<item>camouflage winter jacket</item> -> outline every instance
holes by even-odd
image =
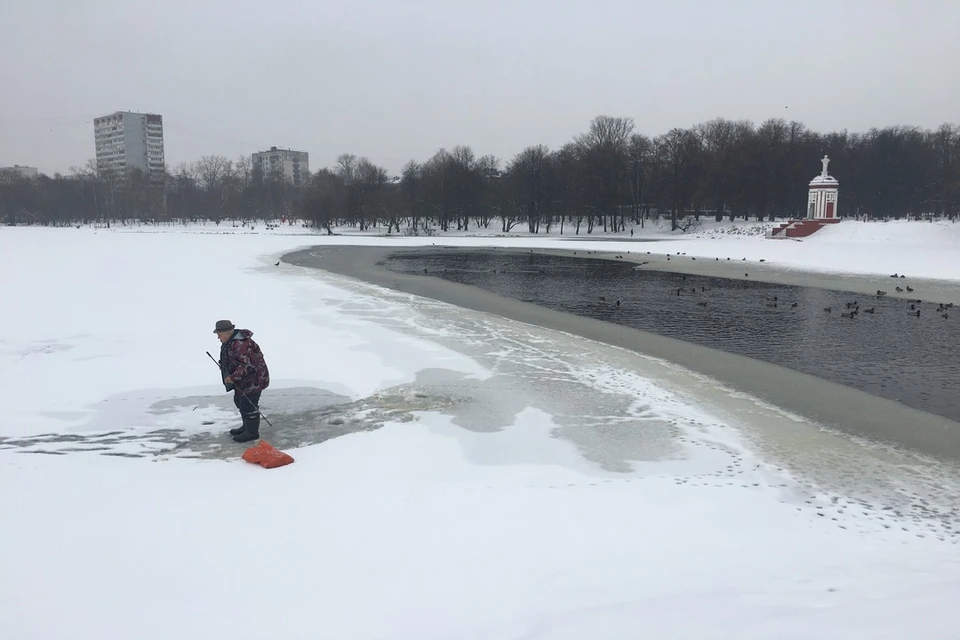
[[[251,393],[257,391],[262,391],[269,386],[269,371],[259,345],[252,340],[252,331],[245,329],[237,329],[230,340],[221,346],[220,359],[220,366],[223,380],[231,376],[235,388],[244,393]]]

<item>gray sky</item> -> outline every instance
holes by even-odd
[[[652,135],[719,117],[753,120],[757,124],[770,117],[794,118],[817,130],[865,130],[899,123],[932,128],[945,121],[960,122],[960,0],[621,0],[405,0],[161,0],[0,0],[0,166],[25,163],[50,173],[84,163],[94,156],[92,117],[120,110],[160,113],[164,119],[168,167],[212,153],[235,157],[275,145],[309,151],[311,170],[330,165],[344,151],[367,157],[396,173],[408,159],[425,160],[443,145],[470,144],[478,155],[490,153],[506,160],[527,145],[540,143],[556,148],[587,128],[591,118],[600,114],[634,117],[639,131]]]

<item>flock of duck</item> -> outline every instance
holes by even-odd
[[[876,306],[861,308],[861,303],[857,300],[845,303],[846,310],[839,313],[842,318],[855,319],[861,312],[867,314],[876,314]],[[788,308],[795,309],[800,305],[796,300],[788,303],[780,300],[779,296],[775,295],[766,299],[766,308]],[[924,302],[919,299],[905,301],[909,306],[909,314],[919,318],[921,314],[921,306]],[[695,294],[709,291],[709,288],[702,286],[698,289],[697,287],[688,288],[684,286],[676,288],[676,295],[681,296],[687,293]],[[937,303],[936,312],[944,319],[949,319],[949,310],[954,307],[954,303]],[[914,292],[913,288],[908,285],[905,289],[898,286],[894,289],[898,292]],[[875,295],[879,300],[889,293],[883,290],[877,290]],[[833,306],[823,307],[824,312],[833,313]],[[708,307],[707,301],[698,301],[697,306]],[[686,275],[682,275],[682,281],[686,282]],[[601,302],[605,300],[604,296],[600,298]],[[621,301],[617,300],[618,307]]]
[[[846,302],[847,311],[840,313],[840,317],[853,319],[859,315],[861,310],[859,301]],[[950,309],[954,308],[952,302],[946,303],[940,302],[937,306],[936,312],[945,320],[950,319]],[[920,300],[908,300],[910,315],[920,318],[920,307],[924,302]],[[780,300],[776,295],[767,300],[767,307],[775,309],[780,306]],[[909,285],[902,287],[898,285],[893,289],[898,293],[913,293],[914,288]],[[877,307],[863,308],[863,313],[873,314],[877,312]],[[876,298],[883,298],[888,292],[877,288]],[[908,277],[900,273],[894,273],[889,276],[898,279]],[[825,307],[822,309],[828,313],[833,313],[833,307]],[[650,264],[649,260],[639,263],[637,268]],[[677,288],[677,296],[683,295],[684,288]],[[789,305],[791,309],[796,309],[799,303],[793,302]],[[706,302],[701,301],[696,304],[702,307],[708,306]],[[684,256],[688,254],[677,251],[676,256]],[[744,278],[750,278],[750,273],[743,273]],[[695,286],[691,291],[696,294],[697,290]],[[721,258],[714,258],[714,262],[719,262]],[[667,260],[670,261],[670,254],[666,254]],[[758,262],[767,262],[762,257]],[[746,262],[747,258],[742,258],[740,262]],[[702,286],[700,291],[707,291]],[[619,255],[614,258],[624,258]],[[693,256],[690,260],[697,260]],[[684,275],[683,280],[688,279]],[[726,262],[731,260],[727,257]]]
[[[868,314],[876,314],[876,306],[861,309],[859,301],[854,301],[845,303],[846,311],[840,314],[842,318],[854,319],[862,312]],[[912,300],[906,300],[909,305],[909,314],[916,317],[921,317],[921,306],[924,302],[920,299]],[[949,310],[954,307],[954,303],[938,303],[936,311],[944,320],[949,319]],[[777,295],[766,300],[766,308],[778,308],[782,305]],[[910,293],[916,290],[907,284],[903,287],[898,285],[894,290],[898,293]],[[878,299],[888,295],[887,291],[878,289],[875,294]],[[682,286],[677,288],[676,295],[681,296],[688,290]],[[901,279],[906,278],[904,274],[894,273],[889,278]],[[795,301],[783,307],[796,308],[800,305]],[[707,301],[698,301],[697,306],[708,307]],[[833,313],[833,307],[829,306],[822,310],[827,313]],[[649,264],[649,260],[640,263],[635,269]],[[697,288],[693,287],[689,291],[694,294],[698,292]],[[675,256],[685,256],[687,253],[677,252]],[[704,292],[708,290],[705,286],[698,290]],[[622,259],[623,255],[616,255],[615,259]],[[669,261],[672,256],[668,254],[665,258]],[[682,275],[682,280],[686,282],[686,275]],[[616,300],[616,305],[620,307],[620,300]],[[744,277],[749,277],[749,273],[744,273]],[[605,301],[605,297],[600,297],[600,301]],[[743,257],[741,261],[746,262],[747,258]],[[726,261],[732,260],[727,256]],[[765,258],[758,261],[765,262]],[[719,257],[714,259],[719,262]],[[696,260],[695,256],[690,260]]]
[[[855,319],[861,312],[867,314],[876,314],[876,306],[861,308],[860,301],[845,302],[845,310],[840,313],[841,318]],[[916,317],[921,317],[921,311],[922,299],[911,300],[906,301],[909,306],[909,314]],[[954,307],[954,303],[939,303],[935,311],[944,319],[949,319],[949,310]],[[766,307],[771,308],[778,308],[782,306],[778,296],[774,296],[766,300]],[[915,291],[913,287],[906,285],[902,287],[898,285],[894,289],[896,293],[911,293]],[[689,288],[689,293],[707,292],[709,288],[702,286]],[[676,252],[676,254],[666,254],[666,260],[670,261],[672,257],[682,257],[688,255],[684,252]],[[784,303],[782,307],[794,309],[799,306],[799,302],[793,301],[788,304]],[[676,295],[681,296],[688,291],[687,287],[681,286],[676,289]],[[878,289],[875,294],[878,299],[888,295],[887,291]],[[904,274],[894,273],[889,278],[902,279],[906,278]],[[606,253],[601,251],[588,250],[583,253],[589,255]],[[634,269],[649,265],[649,260],[638,263]],[[708,301],[697,301],[697,306],[708,307]],[[612,259],[619,260],[624,260],[623,254],[615,254]],[[824,312],[833,313],[833,306],[823,307]],[[618,299],[612,303],[617,307],[621,307],[622,301]],[[599,302],[607,303],[606,296],[599,296]],[[720,262],[720,257],[715,257],[714,262]],[[682,274],[682,281],[686,281],[687,276]],[[747,262],[747,258],[743,257],[740,262]],[[759,259],[758,262],[765,263],[766,259]],[[732,259],[728,257],[724,260],[728,263]],[[743,276],[749,278],[749,273],[745,272]],[[577,255],[579,251],[572,251],[573,255]],[[697,257],[691,257],[691,261],[696,261]],[[647,251],[646,255],[652,255],[651,251]],[[492,269],[492,273],[497,273],[497,269]],[[539,269],[540,273],[545,273],[544,269]],[[532,254],[534,249],[529,249]],[[428,270],[424,268],[424,274]],[[625,253],[630,254],[630,250]]]
[[[845,303],[847,311],[841,313],[841,317],[852,319],[856,318],[859,314],[861,310],[858,300]],[[921,317],[921,306],[924,302],[919,299],[915,300],[911,299],[906,301],[909,306],[909,315],[917,317]],[[944,319],[949,319],[949,310],[954,307],[954,303],[939,303],[935,311]],[[910,293],[916,290],[907,284],[905,287],[896,286],[894,290],[898,293]],[[878,289],[876,292],[876,298],[882,298],[888,295],[887,291]],[[875,313],[875,307],[862,309],[864,313],[872,314]],[[901,274],[895,273],[890,276],[890,278],[906,278]],[[824,311],[828,313],[832,312],[832,307],[825,307]]]
[[[857,301],[845,302],[846,312],[841,312],[841,316],[845,318],[853,319],[857,317],[861,311],[860,303]],[[909,315],[917,317],[921,317],[921,311],[920,306],[923,300],[909,300]],[[936,312],[944,319],[949,319],[949,309],[954,307],[954,303],[939,303]],[[863,308],[863,313],[874,314],[876,310],[875,307]],[[882,291],[878,290],[877,297],[881,298],[887,293]],[[824,311],[831,314],[833,307],[825,307]]]

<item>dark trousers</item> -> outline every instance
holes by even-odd
[[[234,402],[242,416],[250,417],[255,416],[259,417],[259,404],[261,393],[260,391],[249,392],[245,396],[235,391],[234,396]]]

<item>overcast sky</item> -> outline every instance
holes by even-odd
[[[0,165],[26,164],[50,173],[81,165],[94,156],[92,117],[123,109],[162,114],[168,167],[212,153],[235,157],[275,145],[309,151],[311,170],[330,165],[344,151],[367,157],[396,173],[408,159],[425,160],[439,148],[463,143],[506,160],[527,145],[540,143],[556,148],[587,128],[594,115],[633,116],[638,130],[651,136],[718,117],[762,121],[773,116],[802,121],[815,130],[859,130],[901,124],[933,128],[943,122],[960,122],[960,0],[665,0],[657,2],[642,0],[469,0],[186,0],[0,0]]]

